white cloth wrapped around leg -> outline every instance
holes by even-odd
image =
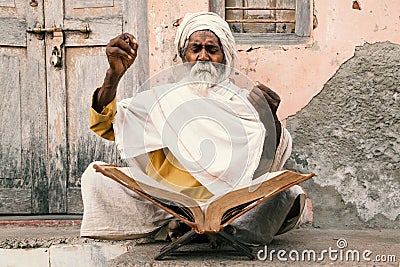
[[[166,220],[172,216],[151,203],[144,200],[128,189],[109,178],[95,171],[92,164],[106,164],[103,162],[94,162],[88,166],[82,177],[82,196],[84,207],[84,213],[81,228],[81,236],[108,239],[128,239],[142,237],[147,235],[157,229],[166,222]]]
[[[305,203],[305,194],[301,186],[295,185],[260,204],[238,218],[230,225],[234,227],[234,235],[236,239],[244,243],[251,245],[269,244],[275,236],[293,229],[300,223],[300,217],[304,209]],[[288,214],[293,206],[298,198],[299,205],[294,207],[298,208],[293,213],[294,216],[289,219]]]

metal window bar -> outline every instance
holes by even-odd
[[[231,23],[295,23],[295,20],[271,20],[253,19],[239,19],[235,20],[226,20],[226,22]]]
[[[289,8],[275,7],[225,7],[226,10],[275,10],[290,11],[294,11],[297,9],[293,8]]]

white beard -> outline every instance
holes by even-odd
[[[211,62],[207,61],[198,61],[191,67],[190,74],[190,78],[191,82],[190,86],[195,90],[202,96],[208,96],[208,92],[210,88],[222,81],[223,74],[224,70],[224,65],[220,64],[214,66]]]

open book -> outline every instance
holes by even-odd
[[[290,187],[311,178],[315,174],[301,174],[291,171],[285,171],[273,172],[254,180],[251,186],[242,188],[236,189],[223,195],[216,195],[211,198],[205,203],[199,202],[187,196],[160,184],[148,176],[130,177],[129,168],[117,167],[110,165],[93,165],[96,170],[118,182],[163,209],[188,225],[196,232],[200,234],[209,233],[218,233],[227,225],[247,211],[269,198]]]

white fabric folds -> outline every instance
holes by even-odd
[[[129,160],[158,149],[168,148],[183,166],[189,172],[214,195],[223,194],[237,187],[242,187],[250,184],[261,157],[265,134],[265,130],[256,110],[247,99],[248,90],[240,89],[228,80],[227,80],[211,88],[207,97],[201,96],[186,81],[156,87],[150,90],[143,92],[132,98],[124,100],[118,103],[114,122],[115,140],[121,157]],[[132,168],[132,172],[142,172],[137,168]]]

